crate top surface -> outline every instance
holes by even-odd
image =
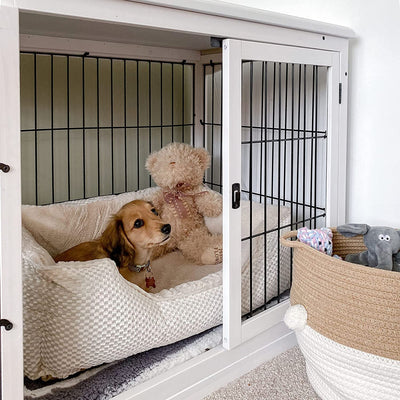
[[[145,0],[136,1],[126,0],[71,0],[67,2],[59,0],[16,0],[14,4],[20,10],[20,32],[26,34],[69,37],[78,37],[86,39],[153,45],[157,42],[164,46],[202,50],[209,46],[210,36],[248,40],[263,40],[270,37],[268,29],[280,29],[287,33],[301,31],[307,34],[327,35],[333,38],[349,39],[355,36],[353,31],[346,27],[248,7],[211,0],[196,0],[188,2],[183,0],[167,0],[163,1]]]

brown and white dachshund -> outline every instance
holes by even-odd
[[[165,224],[158,215],[153,205],[149,202],[141,200],[135,200],[126,204],[115,214],[103,233],[98,239],[79,244],[54,257],[56,262],[63,261],[86,261],[95,259],[108,258],[113,260],[119,268],[120,273],[127,279],[146,290],[145,281],[146,268],[139,269],[150,261],[152,252],[157,246],[161,246],[169,240],[170,236],[171,228],[170,224]]]

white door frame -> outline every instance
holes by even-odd
[[[288,300],[249,319],[242,325],[241,312],[241,209],[232,209],[232,183],[241,183],[241,128],[242,102],[241,98],[242,60],[264,61],[316,65],[328,67],[328,102],[327,185],[327,213],[326,222],[328,226],[335,225],[343,219],[338,209],[343,209],[345,200],[345,192],[338,191],[340,166],[339,157],[341,150],[345,152],[346,141],[339,141],[339,129],[340,123],[339,98],[340,57],[339,52],[235,40],[228,39],[223,41],[223,152],[224,156],[223,171],[223,192],[224,218],[223,231],[224,249],[223,274],[224,296],[224,348],[231,349],[255,335],[281,321],[288,306]]]
[[[20,106],[19,59],[19,14],[17,8],[0,6],[0,137],[0,162],[10,166],[10,171],[6,173],[0,171],[0,283],[1,318],[9,320],[13,324],[13,328],[7,331],[3,326],[1,330],[1,399],[23,399],[23,340],[22,307],[21,250],[21,194],[20,183],[21,179],[20,164]]]

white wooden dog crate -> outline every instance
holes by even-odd
[[[343,223],[345,214],[347,115],[348,41],[354,34],[347,28],[211,1],[154,1],[100,0],[94,1],[0,0],[0,219],[1,319],[12,324],[1,328],[1,393],[4,400],[23,398],[23,381],[21,249],[21,193],[23,202],[40,204],[138,189],[152,184],[142,174],[139,163],[153,149],[162,145],[162,130],[165,142],[173,140],[174,131],[184,141],[207,148],[212,154],[212,167],[206,178],[211,187],[222,191],[224,204],[223,219],[224,251],[223,274],[224,302],[223,345],[121,395],[118,399],[199,398],[293,345],[295,338],[283,325],[282,318],[289,304],[279,297],[277,304],[242,317],[241,274],[241,221],[241,208],[234,208],[233,203],[239,195],[249,200],[291,207],[291,226],[277,228],[277,235],[285,228],[296,228],[301,224],[328,225],[333,226]],[[151,90],[144,101],[157,123],[147,114],[147,124],[141,134],[151,139],[147,147],[136,146],[137,163],[125,154],[123,169],[113,155],[120,148],[117,136],[136,128],[139,139],[139,110],[136,115],[135,128],[129,128],[122,112],[131,96],[127,92],[127,68],[136,68],[137,83],[142,63],[148,66],[144,82]],[[81,111],[74,115],[70,110],[77,105],[69,91],[74,70],[80,81],[95,74],[97,78],[94,112],[98,125],[88,127]],[[94,156],[88,146],[87,172],[75,167],[83,152],[74,144],[73,129],[82,134],[91,128],[108,132],[103,137],[111,137],[112,151],[98,139],[96,146],[104,148]],[[49,100],[37,93],[40,62],[51,71],[51,83],[49,89],[51,106],[47,116],[39,116],[40,104]],[[99,84],[100,69],[110,71],[111,108],[105,108],[111,115],[110,126],[100,119],[103,98]],[[149,106],[159,93],[151,88],[152,61],[158,62],[162,106],[156,111]],[[57,90],[69,95],[60,108],[68,108],[66,119],[56,113]],[[168,67],[172,72],[169,93],[173,98],[163,100],[162,84]],[[119,79],[117,70],[124,71],[125,93],[112,79]],[[59,81],[55,69],[58,62],[67,79]],[[119,90],[124,100],[120,109],[113,104]],[[93,61],[97,62],[93,71],[76,72]],[[170,102],[172,106],[168,123],[165,109]],[[77,115],[84,121],[78,128],[74,125]],[[69,149],[67,159],[61,149],[63,144]],[[102,163],[112,166],[99,173]],[[47,183],[39,182],[39,176],[47,176]],[[42,125],[41,118],[50,120],[50,125]],[[52,147],[51,153],[40,153],[47,147]],[[34,80],[25,79],[33,70]],[[60,172],[68,164],[68,175]],[[57,140],[53,132],[62,131]],[[159,122],[164,114],[164,124]]]

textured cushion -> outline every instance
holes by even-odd
[[[147,293],[121,276],[114,262],[109,259],[103,259],[84,262],[62,262],[55,264],[51,256],[81,242],[95,238],[103,231],[111,214],[115,213],[122,205],[136,198],[151,199],[157,189],[151,189],[103,198],[45,206],[23,206],[23,217],[24,333],[24,351],[25,373],[31,380],[46,375],[63,378],[80,370],[104,363],[114,361],[156,347],[168,344],[198,333],[221,323],[222,319],[222,271],[155,293]],[[290,252],[279,248],[277,231],[266,235],[267,251],[267,300],[277,295],[279,282],[281,291],[289,287],[290,269],[289,264]],[[253,308],[264,303],[264,234],[252,240],[253,276]],[[242,245],[242,269],[243,313],[249,310],[249,264],[250,246],[246,240]],[[253,234],[262,232],[264,228],[264,206],[252,202]],[[249,233],[250,202],[243,202],[242,213],[242,234],[247,237]],[[276,206],[267,206],[267,229],[277,226],[278,211]],[[288,225],[290,220],[289,208],[280,207],[281,225]],[[279,252],[281,256],[279,281],[278,276],[277,259]],[[218,230],[218,220],[214,220],[214,230]]]

